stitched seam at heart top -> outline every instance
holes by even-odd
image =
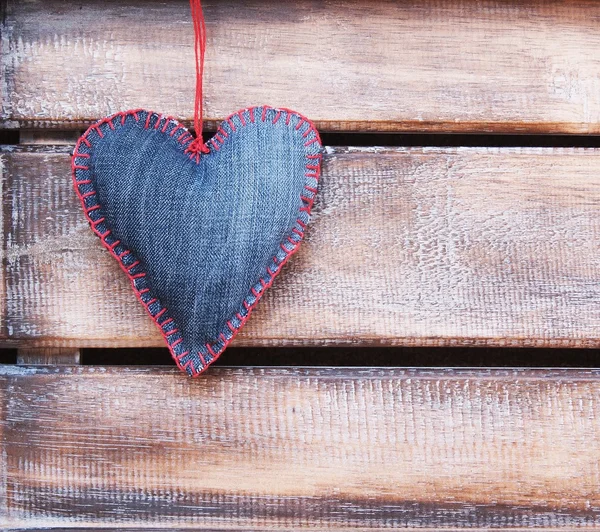
[[[94,185],[94,177],[89,166],[95,136],[100,139],[131,119],[148,129],[152,128],[172,138],[191,159],[199,163],[201,155],[189,150],[194,138],[185,127],[174,118],[142,109],[120,112],[101,120],[89,127],[76,144],[72,157],[72,174],[73,184],[91,228],[128,276],[138,300],[142,303],[159,329],[178,367],[192,376],[198,376],[210,366],[223,352],[249,318],[252,311],[283,266],[298,249],[311,214],[321,170],[322,152],[321,141],[317,130],[309,120],[291,109],[257,106],[240,110],[232,114],[221,123],[214,136],[204,144],[210,150],[218,151],[238,129],[258,121],[276,123],[280,121],[303,137],[305,150],[305,185],[300,195],[301,203],[297,219],[291,231],[279,245],[279,250],[243,301],[240,309],[227,322],[217,337],[195,352],[186,349],[183,335],[168,311],[155,296],[139,260],[113,235],[104,218]]]

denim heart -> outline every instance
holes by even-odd
[[[263,106],[241,110],[223,121],[215,134],[204,146],[206,153],[198,154],[189,149],[194,139],[184,126],[171,117],[144,110],[134,110],[113,115],[91,126],[76,144],[72,159],[73,183],[91,227],[130,278],[134,291],[160,330],[177,365],[195,377],[216,360],[247,320],[252,310],[287,260],[298,248],[309,220],[320,174],[322,147],[318,133],[310,121],[294,111]]]

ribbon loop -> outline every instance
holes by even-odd
[[[206,31],[205,22],[202,9],[201,0],[190,0],[190,5],[195,37],[194,45],[195,49],[196,82],[194,112],[194,127],[196,138],[188,149],[195,153],[206,153],[210,150],[204,144],[202,131],[203,127],[203,87],[202,87],[204,63],[204,57],[206,46]]]

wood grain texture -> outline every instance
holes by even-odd
[[[290,261],[236,341],[238,345],[342,344],[548,346],[583,347],[600,346],[600,181],[600,149],[384,148],[328,148],[314,218],[301,251]],[[68,147],[8,148],[4,156],[3,199],[6,220],[4,345],[59,347],[163,346],[162,339],[132,292],[128,280],[89,229],[71,186]]]
[[[310,117],[323,130],[435,131],[600,133],[600,4],[592,0],[530,0],[525,2],[412,0],[407,2],[355,0],[274,3],[267,0],[204,1],[208,33],[205,79],[206,126],[214,130],[218,121],[240,108],[260,104],[290,107]],[[128,108],[145,107],[190,121],[192,116],[194,83],[193,38],[188,1],[132,0],[105,0],[101,2],[64,2],[60,0],[7,1],[2,32],[2,124],[11,127],[81,127],[82,123]]]
[[[195,381],[175,371],[154,369],[56,368],[0,366],[1,441],[5,472],[0,481],[6,497],[0,505],[0,522],[6,527],[155,527],[260,529],[437,528],[523,528],[600,527],[600,427],[596,421],[600,404],[600,371],[330,369],[213,369]]]
[[[0,337],[4,337],[8,336],[8,330],[6,324],[7,310],[6,305],[7,301],[6,292],[6,265],[5,261],[6,249],[6,236],[10,231],[10,226],[4,218],[5,207],[5,203],[8,193],[4,188],[8,181],[3,178],[7,173],[4,164],[5,157],[0,152],[0,227],[2,232],[0,236],[0,326]]]

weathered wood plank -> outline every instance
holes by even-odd
[[[6,223],[4,215],[6,208],[4,204],[7,193],[4,189],[7,182],[4,178],[6,174],[4,166],[5,156],[0,153],[0,228],[2,232],[0,236],[0,338],[8,336],[8,331],[6,325],[7,310],[6,305],[7,300],[6,293],[6,271],[5,254],[6,244],[5,237],[10,231],[10,224]]]
[[[525,2],[412,0],[407,2],[352,0],[345,2],[302,1],[276,4],[267,0],[204,1],[208,33],[205,93],[207,127],[215,129],[215,123],[239,108],[260,104],[291,107],[310,117],[323,130],[462,131],[600,133],[600,31],[600,3],[591,0],[559,1],[530,0]],[[190,121],[193,108],[193,38],[188,1],[130,0],[106,0],[102,2],[66,3],[61,0],[8,1],[2,33],[2,120],[5,126],[40,127],[81,127],[82,123],[128,108],[146,107]]]
[[[154,369],[36,368],[0,367],[1,442],[6,474],[0,479],[7,497],[1,505],[0,523],[5,527],[100,526],[280,529],[417,528],[523,528],[600,527],[600,425],[596,422],[600,405],[600,371],[329,369],[211,369],[205,377],[194,381],[176,371]]]
[[[260,303],[237,345],[348,343],[422,345],[473,345],[572,347],[600,346],[600,216],[599,149],[384,148],[328,148],[320,191],[305,244]],[[5,345],[98,347],[164,345],[143,307],[136,300],[124,275],[89,229],[71,187],[68,148],[38,147],[6,152],[3,185],[7,224]]]

